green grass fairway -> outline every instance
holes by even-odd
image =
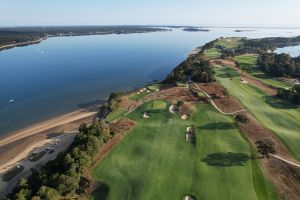
[[[115,120],[123,116],[128,110],[124,108],[117,108],[116,110],[112,112],[107,116],[105,120],[108,122],[114,121]]]
[[[221,52],[216,48],[212,48],[208,49],[204,51],[204,55],[209,59],[215,59],[220,58],[221,54]]]
[[[240,43],[241,38],[221,38],[217,40],[214,44],[214,46],[222,46],[227,49],[230,49],[235,48],[242,44],[241,41]]]
[[[107,184],[108,191],[102,187],[97,190],[92,194],[91,199],[100,200],[108,193],[108,199],[113,200],[139,199],[148,200],[158,199],[163,200],[182,200],[185,195],[190,194],[195,195],[198,200],[203,199],[215,200],[224,199],[245,199],[249,200],[262,199],[277,199],[271,184],[267,182],[262,174],[257,160],[250,159],[251,149],[235,127],[231,118],[217,113],[214,108],[207,104],[198,105],[196,111],[189,120],[183,121],[176,115],[169,113],[167,109],[153,109],[153,101],[145,104],[130,114],[129,118],[136,122],[134,129],[97,165],[92,175],[94,179]],[[196,128],[196,143],[192,144],[185,141],[186,126],[194,124]],[[152,116],[148,119],[142,119],[141,114],[146,111],[150,112]]]
[[[162,100],[156,100],[152,102],[152,109],[165,109],[167,106],[167,102],[166,102]]]
[[[238,62],[240,64],[241,68],[242,69],[246,71],[251,75],[265,83],[276,87],[287,88],[291,87],[293,85],[285,82],[279,81],[268,75],[263,72],[257,65],[257,59],[258,55],[254,54],[256,55],[242,55],[234,57],[234,61]]]
[[[300,159],[300,108],[291,104],[282,102],[280,100],[273,98],[269,96],[265,93],[257,88],[248,84],[241,84],[239,78],[239,74],[233,70],[229,68],[215,68],[217,80],[226,88],[227,88],[230,94],[238,98],[253,115],[266,127],[274,132],[284,143],[288,148],[295,156],[299,161]]]

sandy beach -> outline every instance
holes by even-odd
[[[58,136],[62,134],[66,134],[73,133],[78,130],[79,125],[82,123],[91,123],[93,118],[97,112],[88,112],[82,109],[77,111],[73,112],[42,122],[16,132],[10,134],[4,138],[0,139],[0,172],[6,171],[9,167],[13,165],[27,157],[28,155],[34,148],[39,147],[48,142],[53,138]]]

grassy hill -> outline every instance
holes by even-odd
[[[230,94],[238,98],[251,113],[266,127],[273,131],[283,142],[287,147],[295,156],[300,161],[300,147],[299,143],[300,137],[300,108],[294,105],[280,101],[280,100],[270,96],[254,86],[247,84],[241,84],[239,74],[235,71],[229,68],[216,68],[217,80],[226,88],[227,88]]]
[[[196,106],[196,110],[190,119],[186,121],[181,120],[177,115],[168,112],[168,106],[156,101],[144,104],[132,113],[128,117],[136,122],[135,127],[118,146],[111,151],[103,160],[99,162],[92,174],[95,180],[106,184],[107,189],[100,187],[92,194],[91,199],[102,199],[108,194],[109,199],[113,200],[126,199],[182,199],[186,194],[191,194],[200,199],[277,199],[271,185],[266,181],[261,172],[258,162],[251,159],[252,150],[236,128],[231,118],[217,113],[209,104],[200,104]],[[196,128],[196,142],[193,144],[185,141],[186,126],[193,124]],[[151,115],[147,120],[140,117],[146,111]]]

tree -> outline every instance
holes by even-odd
[[[271,140],[267,139],[262,139],[264,140],[260,140],[255,143],[257,147],[257,151],[264,157],[269,158],[269,154],[273,154],[277,152],[275,151],[275,147],[274,143]]]
[[[239,114],[235,116],[235,119],[236,123],[240,124],[244,124],[248,123],[249,119],[246,115]]]
[[[59,200],[60,198],[60,194],[54,189],[46,186],[42,186],[38,192],[37,195],[41,198],[39,199],[46,200]]]
[[[31,190],[27,189],[21,189],[20,191],[16,193],[15,198],[17,200],[25,200],[29,199],[31,194]]]

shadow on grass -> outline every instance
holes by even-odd
[[[217,77],[224,78],[229,78],[240,77],[239,73],[229,68],[224,68],[220,70],[222,73],[223,74],[218,74]]]
[[[107,199],[109,192],[110,188],[109,190],[109,186],[103,183],[100,183],[102,184],[98,186],[92,193],[92,198],[90,199],[95,200],[107,200]]]
[[[216,123],[209,123],[203,126],[197,127],[203,130],[223,130],[234,129],[235,127],[236,126],[232,123],[226,122],[220,122]]]
[[[286,102],[285,102],[281,100],[276,97],[268,96],[264,96],[262,97],[265,102],[271,106],[275,108],[282,109],[295,109],[299,106]]]
[[[212,166],[226,167],[239,166],[244,166],[249,159],[253,159],[251,157],[246,154],[242,153],[238,153],[229,152],[225,153],[215,153],[207,155],[205,158],[201,159],[201,161],[206,163],[207,165]]]

